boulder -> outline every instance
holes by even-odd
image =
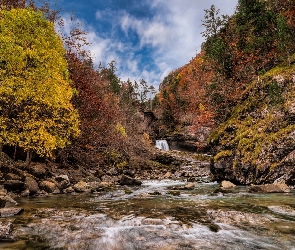
[[[125,175],[122,175],[121,179],[119,180],[119,184],[122,185],[130,185],[132,186],[137,185],[141,185],[142,183],[141,181]]]
[[[224,181],[221,182],[220,187],[223,189],[229,189],[237,187],[236,186],[236,185],[229,181],[224,180]]]
[[[45,168],[46,165],[38,163],[39,164],[30,165],[28,169],[28,172],[34,176],[39,179],[43,179],[47,176],[47,172]]]
[[[87,183],[83,181],[80,181],[74,185],[73,188],[75,191],[76,192],[80,193],[84,192],[89,191]]]
[[[273,183],[273,184],[255,185],[253,185],[249,186],[248,191],[252,193],[283,193],[290,192],[290,188],[285,184],[283,183]]]
[[[37,182],[33,177],[29,176],[27,176],[25,180],[25,188],[29,190],[30,194],[32,194],[32,195],[38,192],[39,191],[39,187]]]
[[[24,187],[25,183],[23,181],[17,180],[6,180],[3,184],[5,189],[12,192],[18,193],[22,192],[25,188]]]
[[[60,175],[56,177],[55,176],[55,180],[57,185],[60,190],[63,190],[69,187],[70,185],[70,181],[68,175]]]
[[[5,175],[5,179],[8,180],[18,180],[22,181],[23,180],[23,176],[17,175],[18,174],[9,173]]]
[[[56,194],[60,193],[60,191],[56,184],[50,181],[42,181],[42,183],[41,181],[39,185],[40,189],[41,189],[47,192],[47,193],[51,193]]]
[[[11,222],[0,222],[0,241],[13,241],[14,239],[14,237],[12,233],[13,231],[13,226]]]

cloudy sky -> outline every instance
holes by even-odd
[[[56,5],[56,9],[60,10],[63,17],[66,22],[66,28],[69,27],[70,16],[73,12],[76,20],[81,24],[83,29],[87,31],[87,38],[90,43],[88,48],[91,52],[95,64],[97,65],[101,62],[105,66],[114,59],[116,63],[118,76],[123,80],[137,80],[144,79],[150,85],[154,85],[157,89],[159,84],[168,73],[189,62],[196,54],[200,49],[203,39],[200,34],[203,29],[201,25],[204,18],[204,9],[209,9],[212,4],[220,10],[221,14],[226,14],[230,15],[234,13],[238,0],[90,0],[86,1],[76,0],[50,0]]]

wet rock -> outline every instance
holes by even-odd
[[[153,192],[148,194],[153,195],[162,195],[160,192],[156,191]]]
[[[42,183],[41,181],[39,185],[40,189],[41,189],[47,192],[47,193],[58,194],[60,193],[60,191],[56,184],[50,181],[42,181]]]
[[[184,186],[173,186],[169,189],[174,190],[193,190],[195,187],[195,183],[193,182],[189,182]]]
[[[249,186],[248,191],[252,193],[283,193],[290,192],[290,188],[285,184],[283,183],[273,183],[273,184],[255,185],[253,185]]]
[[[216,189],[212,192],[215,194],[221,193],[224,194],[234,193],[235,192],[234,189],[230,188],[222,188],[220,187]]]
[[[159,219],[147,218],[142,220],[142,225],[164,225],[164,224],[163,220]]]
[[[74,185],[73,188],[75,191],[76,192],[80,193],[89,191],[87,183],[83,181],[80,181]]]
[[[213,223],[210,223],[208,227],[209,227],[209,229],[213,232],[218,232],[220,229],[221,228],[217,225]]]
[[[216,223],[223,223],[231,225],[240,225],[241,223],[251,225],[262,225],[266,223],[268,223],[272,221],[272,219],[265,217],[262,215],[257,214],[238,211],[232,211],[212,210],[208,210],[207,213],[208,217]]]
[[[63,192],[69,194],[75,192],[74,188],[73,187],[69,187],[65,189],[64,188]]]
[[[184,187],[185,190],[193,190],[195,187],[195,183],[194,182],[191,182],[187,183]]]
[[[17,180],[6,180],[3,184],[5,189],[7,189],[7,190],[12,192],[19,193],[23,191],[24,189],[24,185],[25,185],[23,181]]]
[[[56,182],[56,184],[60,190],[63,190],[70,186],[70,181],[68,175],[60,175],[54,178],[54,179]]]
[[[5,201],[5,207],[12,207],[20,205],[10,196],[10,194],[5,195],[7,196],[1,197],[2,198],[0,199]]]
[[[29,176],[27,176],[25,180],[25,188],[30,191],[28,192],[32,195],[33,195],[39,191],[39,187],[37,182],[33,177]]]
[[[48,196],[48,193],[44,190],[40,190],[34,195],[37,196],[44,197]]]
[[[121,179],[119,180],[119,184],[122,185],[141,185],[142,183],[141,181],[125,175],[122,175]]]
[[[13,225],[12,222],[0,222],[0,241],[14,241],[13,229]]]
[[[223,180],[225,181],[222,181],[220,185],[222,189],[226,189],[235,188],[236,186],[236,185],[229,181]]]
[[[133,192],[129,189],[126,189],[124,190],[125,194],[131,194]]]
[[[57,182],[60,182],[65,180],[69,182],[70,182],[68,175],[58,175],[60,176],[56,176],[55,179]]]
[[[170,194],[174,196],[179,196],[180,195],[180,191],[178,190],[171,190],[166,193],[169,194]]]
[[[104,182],[102,185],[101,182],[91,182],[87,183],[88,190],[89,188],[91,192],[96,192],[106,190],[104,189],[110,185],[104,185]]]
[[[235,189],[236,185],[229,181],[225,181],[225,180],[220,183],[220,187],[213,191],[215,192],[212,193],[225,193],[223,194],[230,193],[234,193],[235,191]]]
[[[0,211],[0,216],[3,217],[9,217],[21,214],[24,210],[23,208],[19,207],[4,207],[6,208],[1,208]]]

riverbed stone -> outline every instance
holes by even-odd
[[[5,175],[5,179],[8,180],[17,180],[22,181],[23,180],[23,176],[17,175],[18,174],[9,173]]]
[[[229,181],[223,180],[220,185],[220,186],[222,189],[226,189],[235,188],[236,186],[236,185]]]
[[[47,176],[47,172],[45,168],[46,165],[39,163],[35,163],[34,165],[30,165],[28,168],[28,172],[34,176],[39,179],[43,179]]]
[[[17,180],[6,180],[3,184],[5,189],[12,192],[19,193],[23,191],[24,189],[24,185],[25,185],[23,181]]]
[[[13,229],[13,225],[11,221],[7,222],[0,222],[0,241],[12,241],[14,240]]]
[[[195,183],[193,182],[188,182],[184,187],[184,189],[189,190],[193,190],[195,187]]]
[[[1,208],[0,211],[0,217],[9,217],[21,214],[24,210],[23,208],[19,207],[4,207],[6,208]]]
[[[75,191],[76,192],[80,193],[85,192],[89,190],[88,187],[87,183],[83,181],[80,181],[73,186],[73,187]]]
[[[253,185],[249,186],[248,191],[252,193],[285,193],[290,192],[290,188],[284,183],[273,183],[273,184],[255,185]]]
[[[122,185],[141,185],[142,183],[141,181],[131,177],[124,175],[123,174],[120,180],[119,179],[119,184]]]
[[[60,176],[56,176],[54,179],[54,180],[56,183],[56,184],[60,190],[63,190],[69,187],[70,185],[70,181],[68,175],[58,175]]]
[[[39,185],[40,189],[41,189],[47,192],[47,193],[51,193],[56,194],[60,193],[60,191],[56,184],[50,181],[42,181],[42,183],[41,181]]]
[[[39,187],[37,181],[31,176],[27,176],[25,180],[25,187],[28,191],[29,189],[30,194],[33,195],[39,191]]]

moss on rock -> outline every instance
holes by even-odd
[[[213,132],[209,138],[209,142],[215,149],[213,172],[217,179],[223,179],[225,175],[234,181],[242,183],[260,183],[271,182],[285,174],[283,163],[285,158],[288,157],[288,165],[292,164],[288,155],[295,151],[295,138],[293,134],[295,130],[295,68],[294,59],[290,65],[282,64],[267,72],[256,80],[249,84],[240,102],[232,111],[231,117],[222,124]],[[290,178],[285,181],[293,183],[293,173],[288,173]],[[218,165],[219,171],[215,170]]]

